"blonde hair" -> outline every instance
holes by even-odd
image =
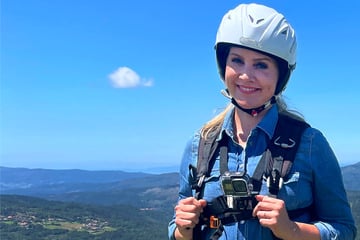
[[[227,114],[232,108],[233,107],[231,103],[226,107],[226,108],[203,126],[201,130],[201,137],[205,138],[206,139],[209,133],[213,131],[215,129],[222,126],[224,119]],[[279,96],[276,103],[278,107],[278,112],[282,114],[286,115],[301,121],[305,121],[304,118],[301,113],[298,112],[294,110],[289,110],[287,105],[286,103],[281,96]]]

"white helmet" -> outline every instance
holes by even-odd
[[[292,71],[295,67],[296,63],[296,39],[294,30],[286,20],[283,15],[271,8],[262,5],[254,4],[242,4],[226,13],[223,17],[217,32],[215,48],[216,50],[216,57],[220,75],[224,81],[226,59],[229,51],[229,47],[233,45],[240,46],[256,50],[275,58],[279,64],[279,79],[277,88],[275,94],[279,93],[284,89]]]

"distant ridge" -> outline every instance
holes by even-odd
[[[92,171],[88,170],[73,169],[65,170],[34,168],[35,169],[25,168],[18,168],[0,167],[1,183],[15,182],[20,183],[27,183],[36,184],[49,183],[49,181],[53,183],[100,183],[111,182],[137,177],[142,177],[149,176],[152,174],[140,172],[127,172],[119,170],[96,170]]]
[[[355,164],[342,167],[342,169],[343,179],[346,190],[351,191],[360,191],[359,178],[360,180],[360,162],[356,163]]]
[[[176,172],[157,174],[153,174],[140,172],[111,171],[93,171],[73,169],[74,170],[60,170],[38,169],[16,168],[0,167],[0,194],[17,194],[31,196],[40,196],[49,199],[59,200],[70,199],[82,201],[83,196],[87,195],[88,197],[93,196],[94,199],[99,199],[95,195],[108,195],[111,199],[115,199],[122,194],[131,195],[125,191],[130,188],[140,189],[138,191],[145,191],[152,189],[151,191],[159,191],[153,189],[162,188],[167,189],[176,195],[175,189],[178,188],[179,180],[179,174]],[[346,166],[341,168],[345,189],[349,191],[360,191],[360,186],[357,180],[360,179],[360,162],[355,164]]]
[[[105,205],[119,204],[126,203],[133,201],[144,207],[143,202],[151,196],[162,201],[175,202],[177,194],[176,192],[178,185],[178,173],[154,174],[118,171],[96,171],[74,170],[59,170],[37,169],[15,168],[0,167],[0,194],[14,194],[28,196],[39,197],[50,200],[69,201]],[[157,206],[156,201],[154,204],[150,203],[146,206]]]

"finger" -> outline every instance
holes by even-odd
[[[273,208],[272,204],[262,201],[259,201],[254,208],[253,212],[253,216],[257,216],[259,211],[268,211],[273,209]]]
[[[207,204],[206,200],[202,199],[198,200],[194,198],[192,201],[192,204],[198,208],[200,209],[204,208]]]
[[[273,215],[271,211],[261,211],[257,212],[257,215],[256,215],[259,220],[268,220],[272,219]]]
[[[180,205],[189,206],[193,206],[197,208],[203,207],[204,203],[206,206],[206,201],[202,199],[203,200],[198,200],[193,197],[191,197],[184,199],[180,200],[178,204]]]
[[[196,206],[192,205],[179,204],[179,206],[178,204],[175,208],[175,211],[192,212],[197,212],[197,208],[198,209]]]
[[[255,207],[256,210],[265,211],[270,211],[272,210],[282,208],[280,207],[284,204],[281,203],[284,201],[277,199],[265,196],[262,200],[263,201],[259,201],[257,205]]]
[[[262,211],[262,218],[265,219],[270,219],[271,217],[271,212],[267,211]]]
[[[201,200],[197,200],[194,198],[189,198],[187,199],[179,202],[178,206],[182,209],[186,211],[193,211],[202,212],[203,209],[207,204],[206,200],[202,199]]]
[[[179,210],[177,211],[176,212],[176,218],[179,219],[184,220],[192,222],[190,223],[196,225],[199,221],[200,216],[200,212],[198,211],[194,212],[190,212]]]
[[[200,214],[192,212],[177,211],[176,214],[176,219],[180,221],[181,221],[182,224],[189,225],[196,225],[199,221],[199,216]]]
[[[261,195],[255,195],[256,199],[258,202],[255,207],[254,209],[255,211],[262,210],[271,210],[271,204],[269,204],[273,202],[269,201],[267,196]]]
[[[179,201],[179,204],[183,204],[188,205],[186,204],[191,204],[195,201],[193,200],[197,200],[193,197],[190,197],[182,199]]]
[[[175,225],[176,223],[177,227],[179,227],[187,229],[191,229],[195,227],[195,224],[190,220],[189,220],[178,218],[175,219]]]
[[[278,199],[273,197],[267,196],[262,196],[261,200],[260,201],[262,202],[275,203],[279,200]]]

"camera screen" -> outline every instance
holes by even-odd
[[[226,181],[224,184],[223,182],[223,189],[225,193],[232,193],[234,190],[232,185],[231,182],[227,183]]]
[[[233,183],[233,188],[235,192],[240,193],[247,193],[247,185],[245,181],[241,179],[236,179],[236,180],[234,179],[232,183]]]

